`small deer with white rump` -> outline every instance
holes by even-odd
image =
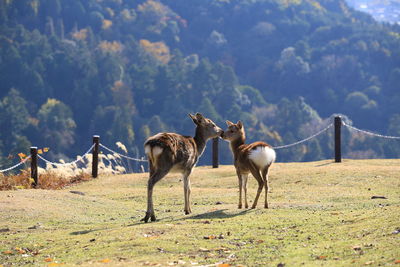
[[[226,121],[228,127],[222,135],[222,138],[230,142],[230,146],[234,157],[234,164],[239,181],[239,202],[238,209],[242,208],[242,188],[244,192],[245,208],[248,208],[247,197],[247,182],[248,174],[251,173],[258,182],[258,187],[257,194],[253,203],[252,209],[256,208],[259,197],[264,186],[265,188],[265,203],[264,207],[268,209],[268,202],[267,198],[269,186],[268,183],[268,172],[270,167],[276,158],[276,154],[272,147],[266,143],[260,141],[249,144],[245,144],[246,137],[243,124],[240,120],[235,124],[229,121]]]
[[[147,211],[145,217],[141,220],[147,223],[149,219],[156,221],[154,210],[152,197],[154,185],[170,172],[177,172],[182,174],[183,178],[184,187],[185,209],[184,207],[185,214],[191,213],[190,202],[190,181],[189,177],[199,158],[205,150],[207,140],[212,138],[219,137],[223,131],[211,120],[198,113],[195,115],[188,114],[196,125],[195,137],[185,136],[174,133],[159,133],[147,139],[144,145],[145,151],[149,161],[150,170],[148,184],[148,188]]]

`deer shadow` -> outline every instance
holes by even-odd
[[[99,231],[106,230],[106,228],[103,228],[99,229],[94,229],[86,230],[71,232],[70,235],[83,235],[93,232]]]
[[[237,213],[228,213],[225,211],[229,209],[220,209],[218,210],[212,211],[204,213],[191,216],[183,218],[181,218],[185,220],[188,219],[225,219],[243,215],[251,211],[250,209],[246,209],[241,211]]]
[[[169,216],[159,219],[157,218],[156,222],[170,222],[186,220],[190,219],[194,220],[215,219],[225,219],[243,215],[252,211],[251,209],[246,209],[239,211],[241,212],[233,213],[229,213],[225,212],[229,209],[218,209],[220,210],[216,210],[190,216],[185,216],[179,219],[178,219],[174,216]],[[137,221],[130,224],[126,225],[126,227],[138,226],[139,225],[146,224],[142,221]]]

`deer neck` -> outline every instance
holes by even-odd
[[[230,142],[230,146],[235,159],[236,159],[239,152],[239,147],[244,144],[245,144],[245,137],[243,136],[239,138]]]
[[[200,127],[196,127],[196,131],[195,133],[194,140],[196,144],[197,148],[197,155],[200,157],[204,151],[206,146],[207,139],[204,134],[201,130]]]

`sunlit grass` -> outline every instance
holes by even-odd
[[[173,175],[166,177],[156,185],[154,194],[157,222],[145,224],[139,221],[145,214],[147,174],[108,175],[65,189],[56,191],[40,190],[0,191],[0,220],[1,238],[0,264],[33,265],[64,263],[68,266],[75,265],[124,265],[129,266],[152,265],[201,265],[225,263],[235,267],[240,264],[248,266],[276,266],[280,263],[290,266],[330,266],[393,265],[400,259],[399,242],[400,188],[400,160],[346,160],[339,164],[326,161],[303,163],[280,163],[273,166],[270,177],[272,192],[269,199],[270,209],[263,209],[261,202],[256,210],[237,210],[237,180],[233,166],[222,166],[217,169],[197,167],[192,174],[192,215],[183,215],[183,191],[181,179]],[[256,190],[255,178],[249,179],[249,200],[253,200]],[[71,194],[70,190],[81,192],[85,195]],[[387,199],[371,199],[372,196],[381,196]]]

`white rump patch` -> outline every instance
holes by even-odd
[[[158,146],[154,146],[152,150],[153,156],[153,157],[157,157],[158,156],[163,152],[163,148],[162,148]]]
[[[158,156],[163,152],[163,148],[162,148],[158,146],[154,146],[152,149],[150,145],[146,145],[145,148],[145,152],[154,167],[157,167]]]
[[[163,148],[162,148],[158,146],[154,146],[152,150],[150,145],[146,145],[144,149],[145,150],[145,154],[150,155],[154,157],[156,157],[160,155],[163,151]]]
[[[276,155],[275,151],[271,148],[269,147],[259,146],[249,152],[249,159],[257,166],[261,169],[272,164],[275,160],[276,159]]]
[[[150,145],[146,145],[144,149],[145,150],[145,154],[149,155],[151,151],[151,146]]]

